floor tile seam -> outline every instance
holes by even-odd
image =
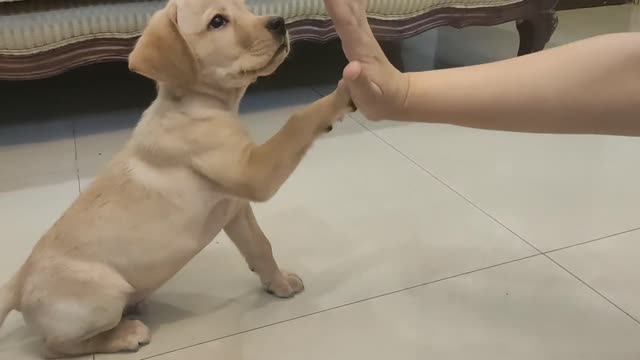
[[[640,320],[635,317],[621,307],[602,293],[589,284],[589,283],[578,276],[571,271],[546,253],[541,255],[544,256],[561,269],[563,270],[590,290],[594,293],[598,295],[606,301],[615,308],[624,314],[638,325],[640,325]]]
[[[406,154],[402,152],[379,135],[364,125],[360,124],[372,133],[388,146],[414,164],[455,193],[460,197],[476,208],[497,223],[509,231],[514,235],[537,251],[539,254],[543,255],[593,292],[598,295],[638,324],[640,325],[640,321],[623,309],[617,304],[583,280],[556,261],[549,256],[548,253],[543,252],[521,236],[501,222],[495,217],[479,206],[463,195],[423,166]],[[586,243],[602,240],[616,236],[616,234],[585,242]],[[638,229],[633,229],[620,234],[631,232]]]
[[[551,254],[562,251],[598,242],[605,240],[612,240],[617,238],[621,238],[623,234],[624,235],[636,232],[640,230],[640,227],[634,228],[627,230],[618,232],[613,234],[607,235],[593,239],[570,245],[555,249],[544,251],[543,254]]]
[[[527,256],[521,257],[491,265],[445,277],[414,285],[380,294],[366,298],[335,306],[315,311],[305,314],[282,320],[230,334],[207,340],[186,346],[141,358],[140,360],[146,360],[185,350],[194,347],[242,335],[275,326],[326,313],[386,297],[443,282],[457,278],[504,266],[537,257],[545,256],[542,254],[533,254]]]
[[[522,236],[502,222],[496,217],[461,193],[452,186],[435,174],[420,164],[410,156],[402,151],[368,127],[356,120],[357,123],[367,130],[374,136],[391,149],[406,159],[410,163],[420,169],[429,176],[441,184],[460,198],[469,204],[500,226],[506,230],[533,249],[539,254],[543,254],[543,252]]]
[[[503,227],[542,254],[549,254],[600,241],[607,240],[638,231],[640,230],[640,227],[637,227],[592,239],[587,240],[574,244],[550,250],[541,250],[534,246],[521,236],[483,208],[469,199],[443,180],[427,169],[415,161],[408,155],[403,152],[370,129],[355,118],[353,118],[358,124],[371,133],[388,146],[400,154],[413,164],[417,166],[436,180],[441,183],[467,202],[489,217],[494,221]]]

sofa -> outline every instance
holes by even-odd
[[[0,80],[24,80],[50,77],[81,66],[110,61],[125,61],[137,38],[141,33],[152,13],[163,6],[166,0],[0,0]],[[543,49],[556,27],[557,19],[554,10],[557,0],[370,0],[368,9],[374,34],[380,41],[398,41],[439,26],[463,27],[468,26],[490,26],[508,22],[515,22],[520,35],[519,56]],[[257,14],[278,14],[286,18],[292,42],[303,41],[326,42],[336,37],[331,21],[327,15],[322,0],[245,0]]]

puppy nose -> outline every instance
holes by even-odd
[[[271,32],[275,34],[283,36],[286,35],[286,30],[285,21],[283,17],[272,17],[268,20],[266,24],[266,28]]]

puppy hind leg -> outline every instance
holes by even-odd
[[[133,351],[149,341],[149,329],[139,321],[122,320],[123,311],[133,290],[129,284],[118,274],[107,268],[94,264],[89,265],[74,263],[65,267],[75,272],[59,272],[54,287],[47,277],[32,277],[26,284],[22,310],[25,321],[44,337],[47,357],[75,356],[94,353],[108,353],[124,351]],[[46,269],[52,271],[58,269]]]
[[[124,299],[116,299],[105,296],[97,303],[94,298],[69,297],[53,296],[44,302],[33,305],[29,305],[25,307],[23,314],[27,323],[38,329],[45,339],[45,357],[53,358],[82,355],[97,352],[95,338],[101,334],[115,328],[121,320],[122,310],[125,304]]]
[[[141,347],[149,343],[151,339],[150,330],[145,324],[138,320],[122,319],[114,328],[100,333],[87,339],[79,341],[57,339],[52,337],[46,339],[46,351],[45,356],[48,358],[55,358],[100,353],[135,352]]]

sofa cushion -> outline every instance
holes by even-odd
[[[522,0],[369,0],[368,7],[368,12],[370,17],[389,20],[400,18],[406,18],[420,15],[435,9],[448,7],[459,8],[472,8],[498,6],[522,2]],[[257,14],[284,14],[285,18],[290,22],[305,19],[328,19],[323,0],[246,0],[247,4],[251,6]]]
[[[70,0],[62,1],[40,0],[30,0],[22,2],[0,4],[0,42],[0,54],[18,55],[35,53],[94,38],[129,38],[139,36],[152,14],[165,4],[165,0]]]
[[[34,0],[4,3],[8,0],[0,0],[0,46],[0,55],[21,55],[32,54],[83,41],[98,38],[133,38],[140,35],[151,15],[165,4],[166,0],[68,0],[64,1]],[[447,7],[464,8],[490,7],[517,3],[524,0],[369,0],[369,10],[373,18],[392,19],[405,18],[422,14],[435,9]],[[278,14],[284,16],[289,23],[304,19],[328,19],[322,0],[247,0],[247,4],[259,15]]]

